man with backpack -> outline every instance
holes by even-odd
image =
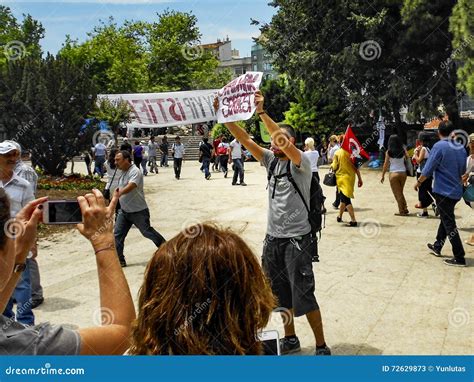
[[[264,244],[262,259],[263,268],[271,283],[273,292],[278,300],[283,319],[285,336],[281,341],[281,351],[283,355],[300,351],[301,347],[295,332],[293,316],[306,316],[315,336],[316,344],[315,355],[330,355],[331,351],[325,342],[321,313],[314,294],[315,284],[312,261],[316,256],[317,246],[316,231],[320,230],[323,197],[319,184],[313,182],[310,160],[295,146],[295,134],[290,125],[277,125],[263,110],[264,98],[259,90],[255,95],[256,111],[272,137],[271,150],[264,149],[252,140],[246,131],[233,122],[225,124],[233,136],[247,148],[254,157],[266,167],[268,175],[269,212],[267,222],[267,232]],[[312,192],[319,197],[319,206],[311,194]]]

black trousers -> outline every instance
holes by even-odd
[[[174,158],[173,165],[174,163],[174,167],[175,177],[179,178],[181,173],[182,161],[184,159],[180,158]]]
[[[442,248],[447,238],[448,238],[451,244],[454,256],[459,262],[464,263],[465,261],[465,253],[456,224],[454,210],[458,200],[451,199],[435,193],[434,196],[436,200],[437,207],[440,213],[440,222],[436,238],[434,245],[437,250],[441,251]]]

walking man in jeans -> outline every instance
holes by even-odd
[[[127,265],[124,255],[124,241],[132,225],[135,225],[140,231],[143,236],[153,241],[157,248],[166,241],[150,224],[150,213],[144,196],[143,185],[143,176],[139,168],[131,163],[131,154],[127,151],[119,151],[115,157],[116,166],[123,171],[118,183],[119,191],[119,195],[120,209],[118,213],[114,231],[115,241],[118,256],[122,267],[126,267]]]
[[[246,131],[242,129],[234,122],[225,124],[234,137],[246,147],[254,157],[265,166],[269,175],[273,174],[268,184],[269,212],[267,216],[267,231],[262,258],[263,268],[271,283],[273,293],[277,297],[284,323],[285,336],[281,341],[281,349],[283,354],[295,353],[301,350],[300,343],[296,335],[293,316],[306,316],[315,337],[315,355],[330,355],[331,351],[325,342],[321,313],[315,295],[315,280],[312,265],[312,256],[315,252],[315,242],[311,235],[311,228],[305,204],[309,206],[312,175],[311,162],[295,145],[295,131],[288,125],[278,125],[267,115],[263,108],[264,98],[259,90],[255,95],[256,111],[272,137],[271,150],[264,149],[252,140]],[[288,175],[288,170],[301,195],[296,190]],[[218,106],[215,100],[214,107]]]
[[[240,186],[248,186],[244,181],[244,174],[242,158],[242,145],[238,139],[234,139],[230,144],[229,159],[229,163],[233,163],[233,168],[234,172],[233,176],[232,185],[237,185],[237,179],[240,178]]]
[[[158,146],[155,142],[155,138],[156,137],[152,136],[151,137],[148,144],[148,156],[149,160],[150,170],[151,173],[156,172],[154,173],[158,174],[158,168],[156,160],[157,154],[157,150]]]
[[[205,179],[208,180],[212,177],[211,176],[209,169],[212,156],[213,152],[213,147],[212,145],[208,143],[208,138],[204,137],[199,147],[200,154],[200,158],[202,162],[202,166],[205,174]]]
[[[439,257],[441,256],[441,251],[447,237],[451,244],[454,257],[443,261],[446,265],[462,267],[466,267],[465,253],[456,224],[454,210],[456,205],[462,197],[463,193],[462,175],[466,172],[466,152],[464,146],[454,141],[452,135],[454,127],[451,121],[444,121],[439,124],[438,133],[440,140],[433,147],[427,162],[424,167],[416,185],[414,190],[418,190],[422,183],[434,175],[433,193],[436,200],[436,204],[440,214],[440,222],[435,243],[427,245],[433,255]]]

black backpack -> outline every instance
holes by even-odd
[[[326,210],[324,203],[326,198],[323,193],[322,188],[317,180],[313,175],[312,177],[310,189],[310,205],[308,206],[301,191],[297,185],[291,173],[291,161],[287,160],[287,169],[286,173],[279,175],[274,175],[274,171],[280,158],[275,158],[271,163],[267,178],[268,182],[270,182],[272,177],[274,178],[274,185],[272,197],[274,197],[277,180],[286,176],[302,200],[308,213],[308,219],[311,226],[311,235],[316,241],[316,255],[312,257],[314,261],[318,261],[317,248],[317,243],[320,239],[323,226],[323,216],[325,226],[325,218]]]

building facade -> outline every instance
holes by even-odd
[[[256,71],[263,72],[263,79],[273,79],[277,77],[277,74],[273,67],[271,56],[264,48],[260,43],[256,42],[252,47],[251,51],[251,55],[252,71]]]

